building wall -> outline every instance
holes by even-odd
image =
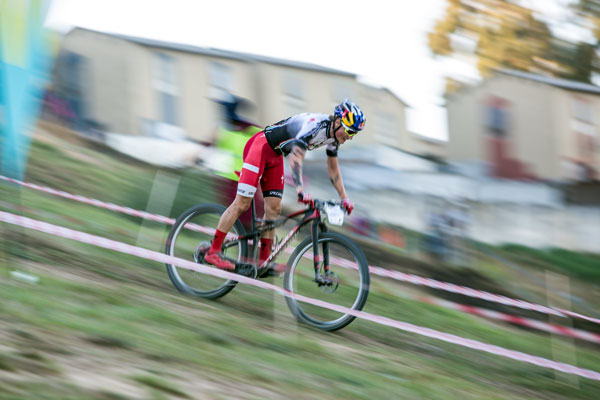
[[[135,46],[142,55],[139,59],[139,73],[136,78],[136,98],[140,99],[135,112],[140,124],[164,121],[164,112],[161,100],[164,90],[163,83],[157,70],[162,59],[166,58],[172,61],[174,76],[173,88],[169,88],[165,91],[173,94],[176,114],[175,125],[183,129],[186,134],[193,139],[203,142],[211,141],[221,116],[218,106],[213,100],[219,99],[222,95],[214,81],[214,69],[219,69],[226,72],[229,89],[238,95],[247,98],[253,98],[255,91],[252,84],[251,73],[252,66],[247,63],[235,60],[216,58],[165,49],[142,46]]]
[[[489,94],[509,100],[508,110],[508,139],[510,155],[521,162],[526,172],[543,179],[557,179],[553,169],[557,159],[555,142],[557,133],[551,116],[553,95],[558,89],[533,81],[507,76],[501,76],[491,81]]]
[[[447,103],[449,136],[448,151],[448,160],[491,166],[493,162],[493,138],[502,138],[506,157],[517,163],[523,174],[543,179],[557,179],[558,154],[557,149],[557,122],[553,111],[556,94],[560,89],[529,80],[503,75],[498,75],[476,87],[465,89],[457,94],[450,96]],[[503,110],[504,133],[494,133],[491,111],[492,106]]]
[[[356,82],[354,77],[301,69],[279,65],[261,63],[254,65],[256,79],[248,79],[256,84],[257,95],[249,98],[259,105],[260,109],[258,122],[262,125],[272,124],[297,113],[308,112],[316,112],[332,114],[334,106],[347,97],[359,105],[365,113],[367,120],[364,133],[357,135],[352,141],[348,142],[348,146],[361,145],[383,141],[381,135],[382,115],[390,114],[392,122],[387,124],[391,129],[386,130],[387,137],[395,140],[392,145],[400,144],[402,135],[407,135],[405,112],[405,105],[388,91],[369,87]]]
[[[131,55],[135,50],[135,45],[125,41],[106,35],[99,35],[93,32],[82,30],[76,30],[64,38],[61,52],[71,52],[83,56],[84,61],[84,78],[82,82],[85,108],[84,117],[104,124],[109,131],[134,132],[133,105],[134,98],[132,79],[136,73]]]
[[[82,55],[87,59],[90,67],[90,84],[85,94],[92,118],[107,126],[108,130],[124,134],[147,135],[156,133],[156,124],[164,120],[166,115],[191,138],[203,142],[211,141],[220,118],[218,105],[210,100],[218,97],[219,90],[223,89],[249,100],[255,104],[256,110],[247,117],[263,126],[276,122],[296,113],[311,112],[333,113],[334,106],[347,97],[361,106],[367,117],[365,131],[348,142],[348,146],[380,142],[401,148],[409,134],[406,128],[405,104],[389,91],[360,84],[353,75],[340,74],[244,59],[218,57],[138,44],[121,38],[83,29],[75,29],[64,37],[63,48]],[[159,63],[170,67],[159,68]],[[169,111],[172,104],[175,111]]]
[[[366,129],[369,139],[368,143],[382,143],[397,148],[406,150],[409,142],[409,134],[406,121],[406,105],[388,90],[364,86],[363,90],[365,102],[360,104],[363,108],[367,117]]]
[[[485,158],[483,146],[480,145],[481,127],[483,123],[481,112],[477,112],[480,104],[481,93],[488,89],[484,87],[466,88],[461,91],[449,97],[447,101],[448,133],[448,157],[449,161],[454,161],[470,163],[476,163],[483,162]]]
[[[592,94],[561,90],[554,97],[554,107],[553,114],[557,131],[561,133],[558,138],[556,145],[559,159],[555,168],[559,176],[565,180],[587,180],[597,178],[600,170],[600,150],[598,125],[600,118],[600,97]],[[585,172],[581,167],[587,164],[591,169],[592,176],[584,176]]]
[[[427,137],[422,136],[411,132],[408,136],[408,143],[403,149],[411,153],[423,156],[434,157],[441,160],[447,160],[447,148],[448,142]]]

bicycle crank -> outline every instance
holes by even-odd
[[[241,275],[252,278],[252,279],[256,279],[258,275],[258,270],[256,266],[252,264],[248,263],[235,262],[235,273]]]
[[[201,241],[198,245],[195,250],[194,255],[194,260],[195,262],[200,264],[204,264],[204,258],[211,246],[211,242],[205,241]]]

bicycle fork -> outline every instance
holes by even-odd
[[[323,256],[321,257],[319,253],[319,231],[323,232],[327,232],[327,226],[318,220],[315,220],[312,225],[313,256],[314,269],[315,273],[315,281],[321,286],[330,283],[329,274],[330,267],[329,264],[329,243],[326,241],[323,242]],[[323,263],[324,276],[320,274],[321,266],[321,260]]]

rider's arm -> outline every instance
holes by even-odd
[[[302,167],[304,158],[306,153],[305,149],[298,145],[293,145],[292,149],[289,156],[289,162],[292,176],[296,190],[297,194],[303,193]]]
[[[331,182],[334,187],[342,200],[348,198],[343,183],[341,172],[339,167],[338,160],[336,156],[327,156],[327,163],[328,175]]]

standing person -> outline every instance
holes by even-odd
[[[243,154],[243,167],[235,199],[221,217],[210,249],[205,256],[205,261],[221,269],[233,271],[236,266],[224,257],[221,251],[224,239],[238,217],[250,207],[260,181],[264,199],[265,221],[271,221],[279,217],[284,186],[284,157],[290,155],[289,162],[298,200],[307,204],[312,202],[312,197],[305,191],[302,178],[302,166],[306,151],[326,145],[328,175],[332,184],[338,193],[346,211],[350,214],[354,207],[347,195],[343,183],[337,157],[338,147],[347,140],[351,140],[364,127],[365,119],[363,112],[357,105],[346,99],[335,107],[333,115],[318,113],[304,113],[293,116],[267,127],[253,136],[245,146]],[[261,239],[259,258],[259,266],[270,256],[274,231],[270,230],[264,233]]]
[[[232,95],[228,95],[226,100],[217,102],[221,105],[221,109],[223,116],[223,122],[217,131],[215,145],[224,157],[220,158],[219,167],[216,174],[226,179],[223,183],[223,190],[220,192],[222,204],[230,204],[236,195],[239,177],[242,169],[243,161],[242,157],[244,148],[249,139],[255,134],[261,130],[261,128],[241,117],[238,112],[241,109],[248,109],[252,104],[245,99]],[[251,212],[247,211],[241,215],[240,219],[245,226],[249,228],[251,221]],[[258,204],[256,211],[259,213],[262,211],[262,204]],[[262,199],[257,198],[257,204]]]

